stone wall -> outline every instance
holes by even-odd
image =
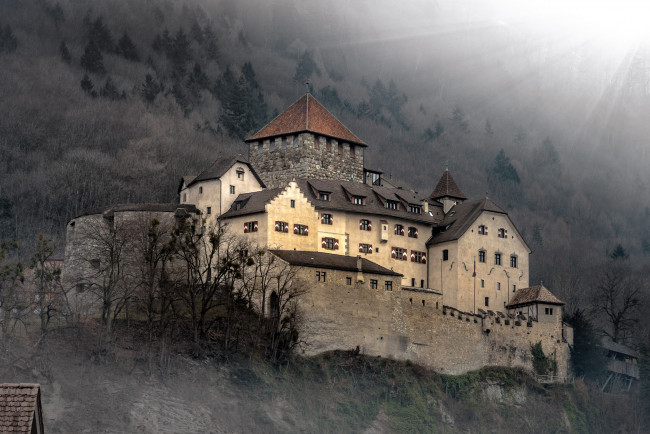
[[[327,282],[314,282],[313,270],[299,271],[299,277],[310,290],[300,301],[302,313],[306,319],[301,328],[302,338],[308,343],[304,350],[307,355],[337,349],[354,349],[358,346],[362,353],[411,361],[431,368],[441,373],[458,374],[492,365],[533,369],[530,348],[531,343],[541,342],[544,352],[554,358],[558,365],[558,375],[567,376],[569,357],[568,343],[572,343],[572,331],[561,323],[524,323],[496,316],[476,316],[443,307],[441,293],[430,290],[402,290],[385,291],[380,283],[377,289],[370,289],[368,281],[349,286],[343,283],[350,272],[330,270]]]
[[[268,188],[280,187],[295,178],[332,179],[346,181],[350,181],[352,176],[356,182],[363,182],[364,147],[308,133],[300,134],[249,142],[249,161]],[[352,146],[354,155],[350,155]]]

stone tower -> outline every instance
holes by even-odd
[[[364,152],[367,145],[355,135],[319,103],[309,92],[303,96],[259,131],[245,140],[249,147],[249,161],[268,188],[283,186],[294,178],[311,178],[363,182]]]
[[[453,206],[462,202],[467,199],[454,180],[447,167],[446,167],[444,172],[434,190],[428,198],[434,200],[441,202],[443,205],[443,211],[445,215]]]

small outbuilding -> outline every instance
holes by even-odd
[[[44,433],[41,400],[40,385],[27,383],[6,383],[0,385],[0,432],[5,433],[21,433],[40,434]]]

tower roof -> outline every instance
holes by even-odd
[[[429,197],[431,199],[436,199],[444,197],[449,197],[466,200],[467,198],[460,189],[453,178],[448,169],[446,169],[440,179],[434,190]]]
[[[527,288],[521,288],[517,290],[510,300],[508,307],[510,308],[532,304],[539,303],[559,305],[565,304],[554,295],[545,287],[541,285],[538,285]]]
[[[303,132],[309,132],[322,135],[363,146],[367,146],[367,144],[357,137],[334,116],[317,101],[311,94],[307,93],[295,102],[289,107],[256,133],[246,139],[246,142]]]

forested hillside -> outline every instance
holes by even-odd
[[[175,201],[180,176],[197,173],[220,155],[247,151],[242,141],[308,89],[368,145],[366,163],[426,194],[433,189],[446,161],[462,190],[473,199],[487,194],[508,209],[533,250],[531,284],[541,280],[574,308],[589,306],[598,271],[614,256],[636,271],[650,259],[650,182],[647,171],[650,100],[647,69],[648,51],[643,45],[621,56],[620,63],[608,63],[596,44],[568,42],[561,33],[548,38],[514,25],[471,26],[458,22],[500,17],[477,1],[467,0],[462,13],[445,3],[396,5],[390,2],[361,2],[348,12],[348,2],[237,1],[5,0],[0,3],[0,239],[20,241],[26,256],[39,231],[54,236],[62,246],[66,221],[92,207],[120,202]]]

